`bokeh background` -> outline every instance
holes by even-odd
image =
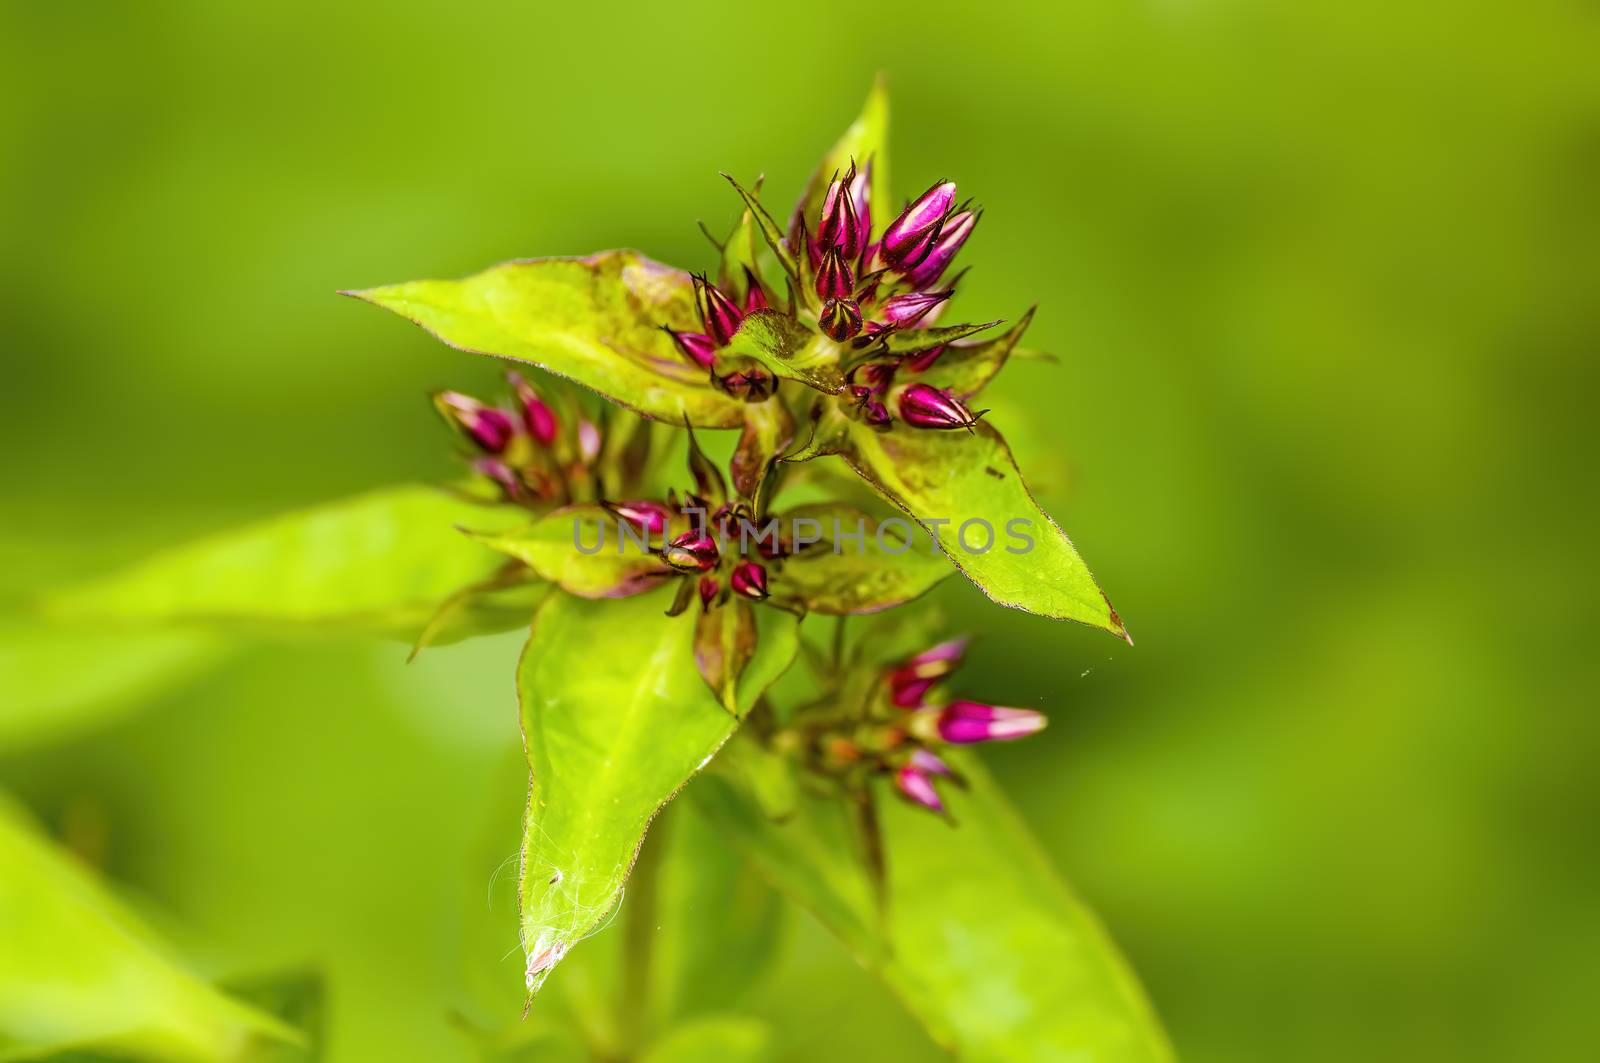
[[[1052,710],[1046,735],[987,756],[1065,871],[1107,920],[1187,1060],[1568,1060],[1599,1054],[1596,753],[1593,418],[1600,333],[1600,29],[1593,4],[1201,1],[987,4],[11,3],[0,6],[0,312],[4,597],[108,569],[156,545],[380,484],[452,475],[451,446],[424,401],[435,386],[489,390],[495,370],[334,290],[467,271],[510,257],[630,246],[689,268],[713,262],[693,222],[729,223],[737,204],[715,171],[768,175],[768,197],[786,205],[882,68],[893,87],[894,179],[900,196],[948,175],[989,208],[968,251],[964,308],[997,317],[1042,305],[1028,340],[1060,361],[1014,365],[996,385],[994,416],[1135,634],[1138,644],[988,607],[965,585],[941,595],[982,638],[963,678],[970,692]],[[0,782],[138,904],[208,974],[316,964],[327,974],[330,1059],[468,1059],[456,1020],[476,983],[518,978],[518,960],[482,948],[514,925],[505,870],[521,808],[508,637],[433,652],[406,670],[403,646],[354,643],[230,648],[226,665],[147,697],[112,698],[96,727],[14,741],[0,757]],[[786,1059],[919,1058],[930,1050],[889,998],[802,918],[789,928],[781,970],[744,1005],[778,1024]]]

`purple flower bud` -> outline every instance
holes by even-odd
[[[902,363],[908,371],[916,373],[924,372],[932,366],[946,349],[947,344],[940,344],[934,347],[908,355]]]
[[[853,261],[859,256],[866,242],[866,232],[857,213],[853,191],[857,178],[854,164],[844,177],[831,182],[824,197],[817,234],[817,243],[824,252],[831,249],[838,249],[846,259]]]
[[[929,287],[938,280],[972,232],[977,220],[977,215],[970,211],[961,211],[948,218],[944,223],[927,256],[907,274],[907,280],[913,288],[922,289]]]
[[[1031,710],[996,706],[962,700],[953,702],[938,712],[936,728],[939,737],[948,743],[962,744],[1022,738],[1040,731],[1046,726],[1047,718],[1042,714]]]
[[[930,775],[953,777],[955,773],[943,760],[929,750],[919,748],[912,753],[909,764],[918,770]]]
[[[703,576],[698,581],[697,590],[703,609],[709,609],[721,590],[720,582],[712,576]]]
[[[905,798],[934,812],[943,813],[944,806],[929,776],[913,765],[908,763],[897,770],[895,777],[896,788]]]
[[[747,284],[743,307],[743,313],[747,314],[757,310],[769,308],[770,304],[765,294],[761,281],[749,268],[745,266],[744,271]]]
[[[899,412],[906,422],[916,427],[928,429],[946,429],[971,428],[978,419],[958,400],[947,391],[924,383],[916,383],[908,387],[899,398]]]
[[[578,424],[577,435],[580,459],[585,465],[593,463],[599,455],[602,445],[602,437],[599,429],[594,423],[587,420],[580,420]]]
[[[760,564],[752,561],[743,561],[734,568],[730,580],[732,588],[736,593],[753,600],[763,600],[769,596],[767,571]]]
[[[662,534],[668,525],[673,512],[666,506],[657,502],[646,500],[636,500],[611,503],[607,503],[605,508],[618,518],[628,522],[651,536]]]
[[[480,457],[472,462],[472,469],[495,481],[512,497],[519,497],[523,492],[523,486],[515,473],[507,463],[495,457]]]
[[[718,347],[725,346],[737,331],[742,320],[742,313],[728,297],[701,275],[695,275],[693,279],[697,304],[705,331]]]
[[[837,342],[842,342],[852,338],[860,332],[862,327],[862,317],[858,304],[851,299],[830,299],[824,304],[819,319],[819,326],[825,335]]]
[[[875,399],[871,399],[864,403],[862,409],[863,417],[867,424],[874,426],[883,426],[892,423],[892,417],[887,408],[882,402]]]
[[[706,571],[716,566],[721,557],[715,539],[708,533],[698,529],[692,529],[674,538],[665,548],[662,555],[667,564],[681,571]]]
[[[864,252],[869,250],[866,245],[870,239],[871,225],[870,181],[872,164],[870,159],[860,170],[849,184],[849,192],[851,201],[856,213]]]
[[[933,684],[956,668],[959,664],[967,643],[966,639],[953,639],[939,644],[907,661],[892,671],[887,678],[892,704],[900,708],[915,708],[921,705],[926,694]]]
[[[557,423],[554,413],[540,397],[535,389],[518,373],[511,371],[506,376],[514,390],[528,433],[543,446],[550,446],[557,436]]]
[[[941,182],[936,184],[906,208],[884,232],[880,248],[880,255],[885,263],[898,272],[905,272],[917,265],[928,255],[939,234],[942,222],[954,201],[956,187],[953,182]]]
[[[763,401],[770,396],[775,389],[775,381],[771,374],[759,368],[752,368],[747,370],[731,372],[717,379],[718,386],[731,396],[753,402]]]
[[[852,293],[854,283],[852,270],[840,248],[830,247],[823,252],[815,278],[815,289],[818,295],[825,300],[842,300],[849,299]]]
[[[693,363],[702,368],[710,369],[714,364],[716,344],[711,337],[701,333],[679,332],[663,325],[662,327],[672,338],[679,351]]]
[[[435,402],[442,415],[461,430],[482,450],[491,454],[500,454],[507,448],[516,432],[515,423],[505,411],[487,406],[468,396],[457,392],[448,391],[437,394]]]
[[[881,309],[881,316],[887,321],[899,326],[908,327],[915,324],[954,294],[953,289],[947,289],[942,291],[929,293],[916,292],[897,295],[888,300]]]

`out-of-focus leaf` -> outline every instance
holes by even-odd
[[[696,663],[703,679],[722,705],[731,712],[739,712],[737,697],[739,680],[747,663],[756,648],[757,630],[752,605],[741,599],[732,599],[715,608],[702,610],[697,619],[694,651]]]
[[[259,977],[231,979],[218,986],[236,1000],[279,1020],[299,1034],[301,1043],[274,1042],[263,1045],[250,1056],[250,1063],[303,1063],[323,1059],[326,1041],[326,986],[324,977],[314,969]]]
[[[741,402],[710,387],[703,371],[686,364],[661,326],[698,331],[690,276],[633,251],[605,251],[582,258],[544,258],[505,263],[459,281],[423,280],[347,293],[402,315],[457,349],[529,363],[590,388],[606,398],[645,416],[680,424],[686,416],[698,427],[733,428],[741,422]]]
[[[495,534],[472,535],[481,543],[524,562],[540,576],[572,594],[589,599],[628,597],[657,585],[673,572],[645,544],[645,536],[598,505],[573,505],[553,511],[526,527]],[[659,536],[648,545],[660,547]]]
[[[761,310],[745,315],[738,331],[720,354],[726,356],[744,355],[753,358],[779,378],[801,382],[819,391],[835,394],[843,390],[843,378],[838,367],[840,348],[828,338],[803,327],[792,318],[772,310]]]
[[[214,636],[199,632],[97,632],[13,622],[0,627],[0,751],[10,751],[66,737],[92,728],[212,667],[227,652],[224,644]]]
[[[670,1030],[643,1054],[641,1063],[705,1063],[711,1059],[721,1063],[759,1063],[770,1058],[771,1030],[765,1022],[755,1018],[729,1015],[698,1018]]]
[[[532,776],[520,886],[521,932],[525,955],[554,961],[603,925],[612,915],[650,819],[720,747],[737,725],[737,718],[717,703],[700,676],[694,658],[695,616],[666,617],[670,590],[599,603],[557,594],[541,607],[519,669],[524,741]],[[795,618],[765,608],[756,653],[744,670],[736,704],[742,714],[792,659],[798,642]]]
[[[881,802],[889,878],[889,905],[883,914],[876,910],[863,872],[853,856],[841,803],[808,797],[794,818],[776,825],[721,771],[696,782],[690,796],[770,875],[775,885],[817,915],[868,968],[876,971],[938,1042],[966,1060],[1019,1061],[1082,1059],[1105,1063],[1159,1063],[1173,1056],[1138,984],[1097,920],[1067,888],[976,760],[956,758],[972,789],[950,799],[959,827],[893,798]]]
[[[1031,322],[1035,311],[1031,307],[1013,326],[1000,336],[980,342],[947,344],[929,368],[906,378],[945,389],[964,400],[971,398],[983,389],[1001,369]]]
[[[1078,621],[1126,638],[1127,632],[1068,537],[1040,507],[1025,484],[1005,442],[993,427],[982,422],[971,432],[922,430],[899,424],[885,433],[846,421],[841,457],[879,492],[928,527],[951,562],[996,603],[1054,618]]]
[[[775,962],[786,904],[740,850],[729,844],[718,827],[691,802],[679,802],[668,812],[656,899],[653,998],[660,1019],[670,1022],[735,1007]]]
[[[755,499],[767,472],[769,461],[784,451],[793,440],[795,427],[793,418],[784,402],[775,398],[765,402],[747,404],[745,424],[730,461],[729,469],[735,491],[744,498]]]
[[[825,192],[834,175],[844,176],[853,161],[859,169],[870,163],[870,206],[874,232],[881,233],[897,214],[897,208],[890,198],[888,150],[889,100],[886,82],[880,76],[874,83],[859,115],[823,158],[808,182],[796,209],[814,233]]]
[[[414,636],[449,595],[493,576],[505,563],[502,557],[465,537],[457,525],[492,530],[526,522],[527,512],[518,507],[484,504],[432,487],[404,485],[290,514],[166,551],[122,572],[58,592],[43,602],[51,617],[65,621],[133,626],[184,625],[275,632],[309,627]]]
[[[283,1023],[231,999],[176,966],[156,940],[81,867],[51,846],[9,799],[0,794],[0,952],[0,1058],[34,1058],[70,1049],[152,1060],[193,1061],[250,1060],[275,1043],[298,1044],[300,1037]]]
[[[915,525],[900,519],[886,527],[873,516],[841,503],[799,506],[782,514],[785,530],[798,527],[800,521],[816,521],[822,539],[783,562],[778,585],[784,595],[794,594],[811,611],[832,615],[870,613],[901,604],[922,595],[950,573],[949,563],[927,538],[915,534]]]

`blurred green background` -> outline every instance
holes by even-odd
[[[106,570],[159,544],[375,485],[452,475],[451,445],[424,402],[431,387],[490,390],[495,370],[333,290],[469,271],[505,258],[630,246],[688,268],[713,264],[693,221],[731,222],[736,202],[715,171],[768,175],[768,200],[786,206],[882,68],[893,90],[894,181],[901,196],[949,175],[988,209],[966,253],[965,313],[1010,317],[1041,303],[1029,340],[1061,361],[1013,365],[990,394],[1046,505],[1074,536],[1138,643],[991,608],[965,585],[941,595],[981,637],[964,690],[1053,712],[1046,735],[987,755],[1056,858],[1122,942],[1186,1060],[1566,1060],[1600,1054],[1597,739],[1587,641],[1594,633],[1592,420],[1600,336],[1600,29],[1592,3],[1092,2],[1024,5],[5,3],[0,31],[0,312],[4,319],[2,592],[15,602],[42,585]],[[131,896],[210,975],[318,964],[326,974],[332,1059],[468,1059],[454,1013],[472,1014],[475,987],[518,983],[509,867],[522,802],[508,636],[432,653],[406,671],[400,645],[262,646],[95,729],[0,754],[0,781]],[[781,971],[742,1005],[778,1024],[784,1059],[917,1058],[931,1050],[889,997],[805,920],[793,921]]]

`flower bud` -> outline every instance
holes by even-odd
[[[856,213],[864,252],[870,250],[866,245],[870,239],[872,211],[870,197],[872,162],[869,160],[849,183],[848,189],[851,201]],[[870,254],[863,257],[870,258]]]
[[[914,325],[941,304],[948,300],[954,293],[953,288],[931,293],[915,292],[894,296],[885,303],[881,310],[881,316],[887,321],[902,327],[908,327]]]
[[[663,329],[671,336],[678,349],[688,360],[702,368],[710,369],[714,364],[716,344],[711,337],[700,333],[680,332],[663,325]]]
[[[908,763],[897,770],[895,776],[895,786],[902,795],[912,802],[937,813],[944,812],[944,806],[929,776],[913,765]]]
[[[666,506],[658,502],[647,500],[636,500],[604,504],[606,509],[621,520],[627,521],[650,536],[662,534],[667,527],[673,512]]]
[[[494,481],[512,498],[519,497],[523,492],[523,485],[512,468],[500,458],[485,456],[472,461],[472,469]]]
[[[743,303],[743,313],[747,314],[757,310],[769,308],[770,304],[760,280],[749,267],[745,267],[746,291]]]
[[[775,389],[775,381],[772,375],[761,369],[753,367],[747,370],[730,372],[717,379],[717,385],[731,396],[752,402],[761,402],[768,398]]]
[[[858,304],[852,300],[846,299],[830,299],[824,304],[819,319],[819,326],[824,334],[837,342],[842,342],[852,338],[860,332],[862,327],[862,317]]]
[[[725,294],[701,275],[694,275],[693,280],[697,304],[705,331],[718,347],[725,346],[737,331],[742,320],[742,313]]]
[[[752,561],[743,561],[735,567],[730,578],[730,583],[733,590],[744,597],[757,601],[765,599],[769,596],[767,571],[760,564]]]
[[[885,231],[880,246],[880,256],[887,265],[899,272],[906,272],[917,265],[927,257],[940,232],[942,221],[953,203],[956,190],[954,182],[941,182],[936,184],[905,209]]]
[[[945,390],[921,383],[916,383],[908,387],[900,396],[898,404],[901,416],[908,424],[924,429],[947,429],[970,428],[976,424],[977,417],[970,412],[966,406]]]
[[[892,422],[892,417],[887,408],[880,400],[871,399],[863,404],[862,409],[863,417],[867,424],[874,426],[886,426]]]
[[[602,438],[600,430],[593,422],[581,419],[578,423],[577,434],[578,446],[580,459],[585,465],[592,464],[598,457],[602,447]]]
[[[549,446],[556,440],[557,422],[553,411],[540,397],[535,389],[518,373],[512,371],[507,373],[507,378],[514,390],[528,433],[543,446]]]
[[[485,405],[470,397],[454,391],[445,391],[435,396],[435,405],[446,419],[465,434],[482,450],[490,454],[503,454],[516,432],[516,424],[505,411]]]
[[[913,752],[909,761],[910,765],[926,774],[931,775],[954,777],[954,771],[940,758],[931,751],[919,748]]]
[[[1047,725],[1047,718],[1041,713],[1025,709],[994,706],[960,699],[937,711],[936,732],[943,741],[954,744],[964,744],[1022,738],[1042,730]]]
[[[940,344],[933,347],[907,355],[901,364],[909,371],[915,373],[923,372],[932,367],[946,349],[949,344]]]
[[[846,175],[831,182],[824,197],[817,234],[817,243],[824,252],[836,248],[847,260],[856,260],[866,243],[866,230],[862,224],[856,208],[853,192],[858,177],[853,164]]]
[[[712,576],[703,576],[698,581],[697,590],[703,609],[709,609],[721,590],[720,582]]]
[[[929,287],[938,280],[972,232],[978,216],[972,211],[961,211],[949,217],[944,223],[927,256],[907,273],[907,280],[913,288],[922,289]]]
[[[662,555],[667,564],[681,571],[706,571],[716,566],[720,557],[718,546],[710,533],[697,529],[692,529],[674,538],[665,548]]]
[[[835,247],[829,247],[822,254],[815,278],[815,289],[819,297],[825,300],[842,300],[849,299],[853,290],[853,274],[842,251]]]
[[[924,697],[933,684],[956,668],[959,664],[967,643],[966,639],[953,639],[939,644],[907,661],[892,671],[887,678],[892,705],[902,708],[914,708],[920,706]]]

